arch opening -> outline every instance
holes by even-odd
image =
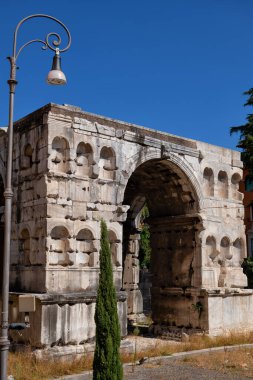
[[[124,198],[124,203],[130,206],[123,231],[124,240],[123,245],[123,288],[128,292],[128,312],[130,320],[137,320],[141,315],[152,316],[153,323],[164,324],[171,326],[186,326],[190,323],[187,315],[183,316],[181,311],[187,292],[188,302],[192,302],[190,293],[192,289],[200,286],[200,256],[199,231],[201,227],[200,218],[198,214],[198,198],[190,180],[184,172],[175,164],[169,161],[153,159],[139,166],[131,176],[126,187]],[[148,208],[149,216],[145,218],[144,224],[149,226],[151,254],[149,269],[140,263],[140,250],[142,227],[143,221],[141,217],[144,207]]]

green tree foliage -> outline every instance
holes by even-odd
[[[101,238],[100,261],[100,269],[99,282],[95,314],[96,332],[96,343],[93,364],[93,380],[123,380],[123,373],[119,350],[120,346],[121,336],[120,327],[117,310],[117,306],[116,293],[113,281],[113,276],[111,256],[107,227],[105,222],[101,220]]]
[[[140,264],[141,268],[149,268],[150,266],[151,255],[150,236],[150,229],[149,225],[145,222],[145,219],[149,217],[149,211],[147,205],[145,205],[142,210],[141,213],[141,224],[140,245],[140,249],[139,254]]]
[[[243,271],[246,275],[248,279],[248,288],[253,289],[253,259],[250,257],[246,258],[245,258],[242,264]]]
[[[239,133],[240,133],[239,141],[237,145],[238,148],[242,149],[242,158],[244,165],[244,166],[249,172],[252,177],[253,175],[253,114],[248,114],[247,118],[247,123],[243,125],[239,126],[235,126],[230,128],[230,134]],[[247,102],[243,105],[248,106],[253,106],[253,88],[251,88],[251,89],[245,92],[244,93],[244,94],[249,96]]]

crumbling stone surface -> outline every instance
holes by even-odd
[[[122,290],[127,296],[119,302],[123,336],[126,332],[127,313],[132,316],[143,313],[143,302],[140,284],[139,261],[140,215],[143,205],[148,204],[152,251],[151,268],[151,301],[152,317],[155,323],[171,326],[189,326],[216,333],[221,333],[232,328],[252,328],[252,322],[247,313],[242,319],[236,313],[229,315],[234,303],[237,308],[247,303],[252,304],[251,294],[242,290],[248,283],[240,265],[245,255],[245,238],[243,218],[242,194],[237,190],[242,174],[242,168],[239,152],[175,136],[84,112],[76,108],[50,104],[21,119],[15,125],[13,152],[13,199],[10,288],[12,292],[35,293],[38,301],[37,323],[33,327],[32,344],[36,346],[77,342],[77,333],[72,331],[69,324],[81,317],[79,327],[88,330],[81,340],[90,339],[94,334],[93,312],[95,299],[82,304],[73,296],[68,306],[63,307],[57,298],[59,294],[81,294],[96,293],[99,272],[100,220],[104,219],[108,226],[114,272],[115,285],[118,293]],[[3,197],[6,155],[6,133],[0,132],[0,233],[3,241],[4,206]],[[218,305],[223,309],[219,322],[215,321],[211,309]],[[38,295],[42,293],[53,297],[46,308]],[[192,305],[202,305],[200,314]],[[237,295],[230,289],[238,289]],[[226,294],[221,289],[228,289]]]

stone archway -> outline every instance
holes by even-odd
[[[201,249],[199,239],[199,232],[202,228],[201,219],[198,213],[199,207],[199,200],[194,187],[186,173],[174,163],[165,159],[154,159],[141,164],[132,174],[125,189],[124,204],[130,205],[124,228],[123,261],[124,259],[123,288],[128,294],[128,314],[130,319],[137,320],[143,311],[143,299],[140,287],[139,268],[139,242],[140,238],[139,217],[144,204],[148,205],[149,213],[148,223],[150,227],[151,239],[151,261],[149,277],[152,283],[151,292],[151,299],[152,319],[154,323],[163,324],[170,326],[188,326],[196,324],[192,322],[192,305],[194,301],[194,290],[201,285]]]

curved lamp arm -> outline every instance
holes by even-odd
[[[27,17],[21,20],[17,25],[14,33],[13,48],[13,52],[12,57],[8,57],[11,65],[11,70],[10,79],[15,81],[16,77],[16,62],[19,55],[25,47],[33,43],[41,43],[43,46],[43,50],[48,48],[53,51],[57,54],[61,52],[68,50],[71,44],[71,36],[69,31],[67,27],[59,20],[52,16],[44,14],[35,14]],[[59,34],[54,32],[51,32],[47,34],[44,40],[40,39],[34,39],[29,41],[20,47],[17,52],[17,37],[19,29],[23,23],[33,18],[45,18],[50,19],[56,22],[62,26],[68,37],[67,46],[63,48],[60,48],[61,42],[62,42],[61,38]],[[49,40],[51,37],[55,37],[55,41],[54,39],[51,44]]]
[[[34,42],[39,42],[43,44],[45,49],[48,48],[56,52],[56,49],[59,49],[59,52],[63,52],[69,49],[69,48],[71,44],[71,36],[69,31],[65,25],[59,20],[49,15],[43,14],[35,14],[27,17],[21,20],[18,24],[16,28],[14,33],[13,50],[13,56],[15,60],[17,59],[20,53],[23,49],[26,46]],[[43,40],[35,39],[37,40],[32,40],[25,44],[18,50],[17,54],[16,55],[17,37],[18,31],[21,25],[25,22],[32,18],[47,18],[52,20],[56,22],[62,26],[66,33],[68,38],[68,42],[66,47],[64,49],[60,49],[59,46],[61,43],[61,38],[58,33],[51,32],[46,36],[44,42]],[[57,38],[57,39],[50,44],[49,39],[49,38],[53,36]]]

